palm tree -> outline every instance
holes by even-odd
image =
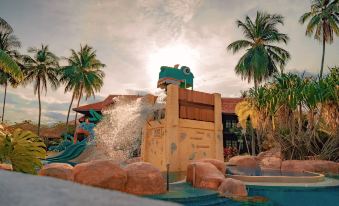
[[[19,59],[20,59],[20,55],[16,49],[20,48],[21,44],[17,37],[13,34],[13,30],[9,24],[0,18],[0,30],[0,50],[5,53],[8,58],[8,55],[11,59],[10,60],[12,65],[14,65],[14,69],[17,69],[18,66],[20,66]],[[9,83],[11,86],[15,87],[17,86],[19,82],[18,78],[14,75],[14,76],[9,72],[4,70],[0,70],[0,84],[4,86],[5,87],[3,105],[3,109],[2,113],[1,122],[3,123],[4,119],[5,107],[7,91],[7,87]]]
[[[246,17],[244,22],[239,20],[236,21],[238,27],[242,29],[245,39],[238,40],[228,45],[227,49],[236,53],[242,49],[246,49],[246,53],[241,57],[236,66],[235,69],[236,74],[240,75],[242,79],[247,79],[249,82],[254,81],[255,91],[258,87],[258,84],[274,75],[272,74],[278,73],[277,65],[279,65],[281,74],[288,59],[290,59],[290,54],[285,50],[273,44],[282,42],[287,44],[289,37],[285,34],[279,32],[277,28],[278,23],[283,25],[283,16],[276,14],[270,14],[258,11],[254,23],[248,15]],[[252,147],[254,147],[255,142],[254,135],[252,135]]]
[[[279,32],[277,28],[278,23],[283,25],[283,16],[276,14],[270,14],[258,11],[254,23],[249,16],[246,16],[245,21],[237,20],[237,26],[242,29],[245,39],[238,40],[228,45],[227,49],[232,51],[235,53],[242,49],[246,49],[246,53],[239,60],[235,68],[235,72],[243,78],[241,79],[247,79],[250,83],[253,79],[255,88],[257,88],[258,84],[272,76],[274,74],[278,72],[277,64],[279,65],[281,73],[282,73],[287,61],[290,57],[290,54],[285,50],[273,44],[282,42],[287,44],[289,37],[285,34]]]
[[[86,95],[86,99],[96,94],[94,93],[99,91],[103,85],[103,79],[105,75],[101,68],[105,67],[105,65],[101,63],[102,62],[96,58],[96,52],[91,46],[85,45],[84,47],[80,45],[80,51],[76,52],[75,50],[71,49],[71,56],[67,60],[69,65],[62,68],[61,73],[61,77],[60,81],[64,82],[66,84],[65,91],[66,92],[72,91],[72,97],[68,112],[66,123],[66,128],[68,125],[69,117],[74,98],[78,98],[77,107],[79,107],[80,101],[83,95]],[[76,112],[75,121],[75,125],[76,127],[77,116]]]
[[[15,51],[14,49],[20,47],[20,43],[16,37],[13,33],[13,29],[12,28],[5,20],[0,17],[0,70],[10,75],[18,81],[22,80],[23,76],[23,75],[20,68],[15,61],[16,60],[13,60],[11,56],[12,52],[16,52]]]
[[[58,57],[54,53],[50,52],[48,46],[42,44],[40,48],[34,48],[32,47],[28,49],[28,53],[33,53],[34,55],[33,57],[29,56],[24,56],[25,68],[24,73],[25,71],[25,83],[29,83],[33,82],[34,94],[38,94],[39,109],[38,130],[38,136],[40,136],[41,111],[41,92],[45,91],[47,94],[47,88],[48,82],[52,88],[52,89],[56,89],[59,85],[58,77],[59,73]]]
[[[332,44],[333,40],[334,32],[338,37],[339,33],[339,0],[313,0],[312,3],[310,12],[307,12],[300,17],[299,21],[302,25],[309,19],[306,30],[306,35],[311,36],[314,32],[314,38],[319,41],[322,41],[323,50],[322,51],[322,56],[320,74],[320,78],[322,78],[323,72],[325,52],[325,47],[326,43]]]

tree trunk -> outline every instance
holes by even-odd
[[[2,124],[4,121],[5,107],[6,102],[7,88],[7,80],[5,83],[5,89],[4,94],[3,105],[2,118],[1,122],[2,120]]]
[[[39,110],[38,126],[38,130],[37,133],[40,138],[40,131],[41,117],[41,104],[40,89],[40,81],[38,84],[38,96]]]
[[[245,142],[248,154],[250,154],[249,146],[248,145],[247,138],[246,134],[243,135]],[[240,150],[239,151],[240,153]]]
[[[83,87],[81,87],[80,91],[80,95],[77,103],[77,107],[79,107],[80,101],[82,97],[82,95]],[[77,114],[78,114],[76,111],[75,120],[75,130],[76,132],[77,124]]]
[[[298,126],[298,134],[300,134],[302,130],[302,105],[303,104],[299,103],[299,111]]]
[[[250,122],[251,132],[251,139],[252,141],[251,142],[252,156],[255,156],[255,138],[254,129],[252,125],[252,122]]]
[[[322,57],[321,66],[320,75],[320,79],[322,79],[323,71],[324,64],[325,50],[325,46],[326,44],[324,36],[323,39],[323,46]]]
[[[252,123],[252,121],[250,121],[251,133],[251,141],[252,139],[251,144],[252,154],[254,157],[256,152],[255,151],[256,146],[255,148],[255,136],[254,129]],[[256,91],[257,91],[258,85],[258,83],[256,79],[254,79],[254,86]]]
[[[71,102],[69,106],[68,111],[66,122],[66,127],[68,133],[68,129],[69,117],[72,105],[74,100],[75,92],[73,91]]]

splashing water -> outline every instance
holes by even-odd
[[[133,156],[133,153],[140,150],[142,135],[142,130],[148,119],[159,119],[163,117],[163,112],[165,107],[166,95],[163,91],[158,97],[154,104],[147,97],[142,97],[135,100],[131,100],[123,96],[114,98],[115,102],[113,106],[103,111],[104,116],[101,122],[95,127],[96,141],[97,146],[110,158],[117,160],[125,160]]]

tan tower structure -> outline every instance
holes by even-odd
[[[212,94],[189,90],[184,88],[180,88],[175,83],[166,85],[167,94],[165,111],[163,119],[148,121],[143,130],[143,135],[141,151],[141,157],[143,161],[149,162],[160,169],[161,171],[165,171],[168,164],[171,172],[186,171],[189,161],[205,158],[211,158],[218,159],[223,161],[223,140],[222,131],[221,94]]]

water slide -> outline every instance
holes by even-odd
[[[51,162],[61,162],[65,163],[68,162],[73,159],[79,156],[86,148],[86,141],[82,141],[72,145],[68,146],[62,153],[57,155],[53,157],[47,158],[46,161]]]

